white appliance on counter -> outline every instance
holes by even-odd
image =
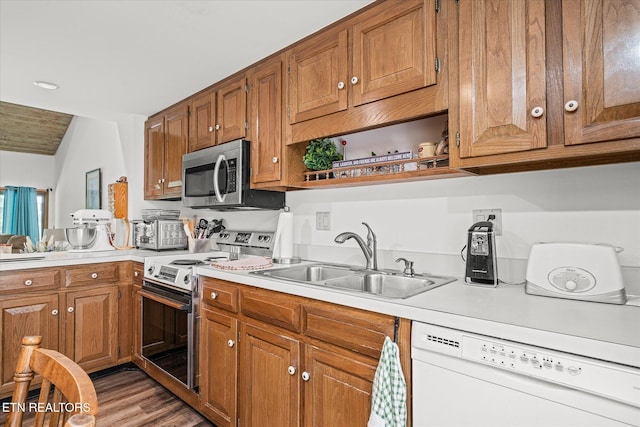
[[[544,427],[634,426],[640,426],[640,369],[539,347],[528,343],[521,343],[413,321],[412,332],[413,403],[413,426],[418,427],[437,426],[474,427],[491,426]]]

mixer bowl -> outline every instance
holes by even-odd
[[[96,239],[97,233],[97,227],[75,227],[73,228],[66,228],[65,232],[68,243],[69,242],[73,249],[87,249],[91,247],[94,243]]]

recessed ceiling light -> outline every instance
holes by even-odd
[[[34,84],[35,85],[41,88],[52,90],[58,89],[59,87],[57,84],[48,82],[40,81],[35,81]]]

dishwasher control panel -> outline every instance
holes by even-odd
[[[420,324],[413,329],[412,347],[444,354],[484,364],[528,376],[582,390],[638,407],[640,407],[640,369],[629,367],[608,362],[491,337],[427,324]]]

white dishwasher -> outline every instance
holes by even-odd
[[[529,345],[413,321],[412,332],[413,406],[413,427],[471,426],[553,427],[629,426],[640,426],[640,369]]]

